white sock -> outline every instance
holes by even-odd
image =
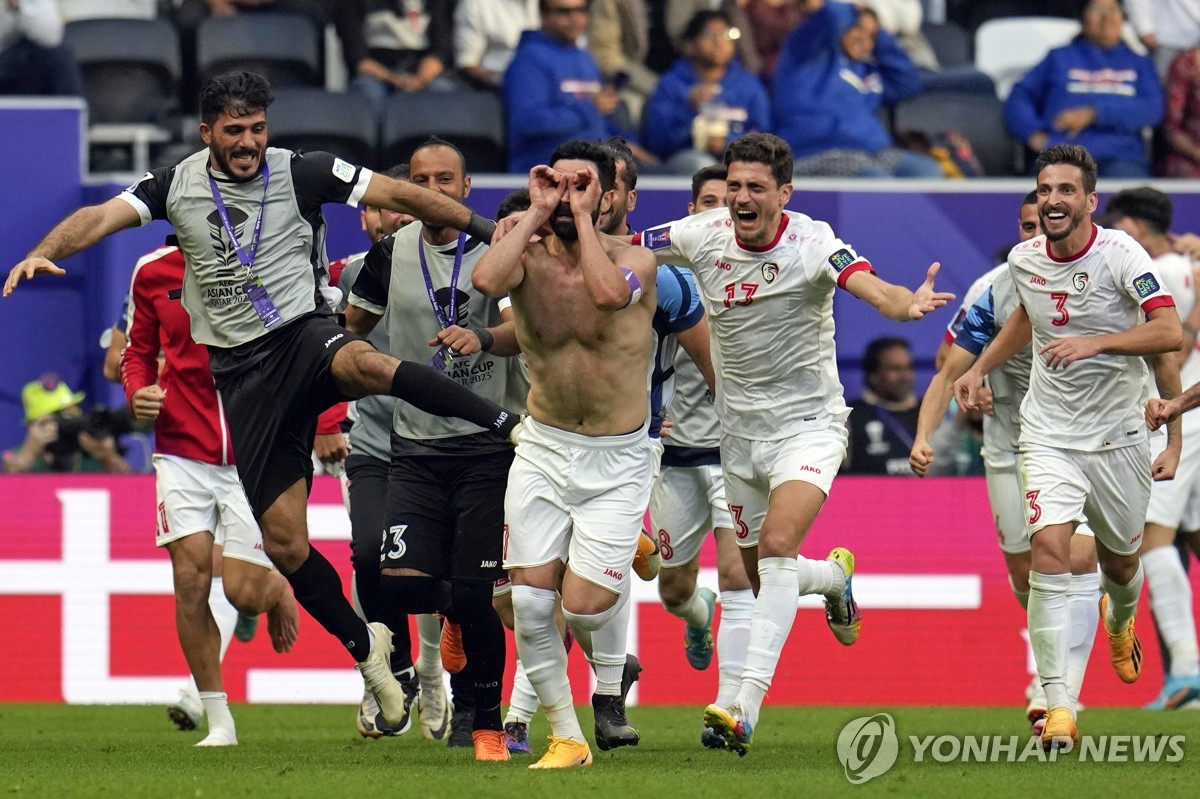
[[[751,724],[756,724],[762,703],[769,688],[784,644],[793,625],[797,607],[796,593],[798,560],[790,558],[762,558],[758,564],[760,588],[752,616],[745,663],[742,675],[742,682],[737,699]]]
[[[1133,578],[1126,584],[1122,585],[1112,580],[1102,573],[1100,580],[1101,588],[1108,596],[1107,616],[1105,623],[1108,630],[1118,632],[1123,631],[1134,618],[1144,579],[1144,572],[1140,560]]]
[[[1098,603],[1100,590],[1099,574],[1094,572],[1089,574],[1071,576],[1067,593],[1068,613],[1070,619],[1067,682],[1072,711],[1077,714],[1078,702],[1087,666],[1095,639],[1099,617]]]
[[[220,658],[222,662],[233,636],[233,632],[238,620],[238,610],[232,605],[224,594],[223,581],[222,577],[214,577],[211,584],[209,600],[209,606],[220,634]]]
[[[1012,580],[1011,574],[1009,580],[1011,589],[1014,596],[1023,609],[1027,610],[1028,606],[1029,594],[1029,590],[1022,591],[1018,590]]]
[[[813,560],[798,556],[795,560],[796,567],[798,594],[802,595],[817,594],[823,595],[840,596],[844,588],[845,575],[838,564],[829,560]]]
[[[755,603],[753,591],[749,589],[720,592],[721,615],[716,637],[716,643],[719,671],[719,682],[716,703],[719,707],[726,707],[734,702],[741,684],[742,673],[749,643],[751,622]]]
[[[518,658],[516,662],[510,705],[504,720],[505,724],[515,722],[528,724],[536,712],[538,705],[537,695],[526,674],[522,661]]]
[[[437,617],[432,614],[417,614],[416,619],[416,624],[419,642],[418,655],[414,665],[422,685],[442,684],[443,676],[443,666],[440,653],[441,625]]]
[[[226,692],[200,692],[200,697],[208,722],[208,735],[196,745],[199,746],[220,746],[237,744],[236,731],[233,719],[228,706]]]
[[[1150,602],[1160,634],[1171,655],[1170,677],[1193,677],[1199,671],[1196,627],[1193,615],[1191,587],[1175,547],[1163,545],[1142,553],[1142,562],[1150,593]]]
[[[629,620],[631,607],[627,580],[621,588],[616,604],[601,613],[589,615],[574,614],[564,608],[563,614],[584,650],[596,676],[596,695],[619,696],[626,658]]]
[[[556,591],[515,584],[511,592],[514,612],[514,632],[518,656],[547,716],[552,736],[580,742],[585,740],[573,706],[571,690],[567,677],[567,655],[554,622],[557,597]]]
[[[1028,627],[1041,681],[1046,691],[1047,710],[1063,707],[1070,708],[1070,701],[1066,683],[1069,636],[1069,623],[1067,595],[1071,576],[1067,574],[1057,574],[1049,575],[1031,571],[1030,578],[1030,595],[1028,611]]]
[[[709,609],[697,587],[688,599],[678,606],[664,606],[669,613],[683,620],[690,626],[694,628],[704,628],[709,621]]]

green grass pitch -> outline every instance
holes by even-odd
[[[1086,710],[1079,719],[1085,735],[1185,735],[1184,758],[1177,763],[1084,763],[1075,754],[1060,756],[1057,762],[963,763],[914,762],[908,735],[1026,735],[1021,709],[892,708],[901,744],[895,768],[862,786],[849,784],[836,752],[837,735],[846,722],[882,709],[767,707],[747,757],[703,749],[698,742],[699,709],[638,707],[629,711],[642,733],[641,746],[595,754],[594,767],[560,772],[529,772],[527,756],[505,763],[474,763],[471,752],[424,740],[416,727],[403,737],[374,741],[361,739],[354,730],[351,707],[234,705],[240,747],[200,750],[192,746],[203,734],[175,732],[160,706],[91,707],[0,704],[0,799],[35,797],[167,797],[183,799],[210,797],[356,797],[531,799],[712,797],[716,799],[808,798],[833,796],[944,797],[1064,797],[1118,796],[1120,791],[1153,799],[1200,796],[1200,713],[1186,711],[1170,714],[1123,710]],[[581,720],[590,735],[590,710],[580,707]],[[534,721],[534,735],[545,735],[545,721]]]

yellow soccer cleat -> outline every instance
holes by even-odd
[[[826,595],[825,600],[826,620],[836,639],[844,646],[853,645],[858,639],[862,622],[860,613],[852,592],[852,580],[855,567],[855,557],[848,549],[838,547],[832,550],[825,560],[835,562],[844,574],[844,584],[840,595]]]
[[[538,761],[527,768],[532,769],[555,769],[590,766],[593,762],[589,746],[585,741],[575,741],[563,738],[550,737],[550,743],[546,751]]]
[[[637,549],[633,563],[633,571],[644,581],[652,581],[658,576],[661,566],[661,557],[657,543],[645,529],[640,532]]]
[[[1061,707],[1050,710],[1045,717],[1045,724],[1041,734],[1041,742],[1044,750],[1059,749],[1070,751],[1079,743],[1079,735],[1075,720],[1071,712],[1068,708]]]
[[[1142,653],[1140,643],[1135,632],[1133,618],[1121,632],[1115,633],[1109,630],[1106,619],[1108,597],[1105,593],[1100,599],[1100,617],[1110,643],[1110,660],[1117,675],[1124,683],[1133,683],[1139,678],[1142,662]]]

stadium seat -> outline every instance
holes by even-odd
[[[209,17],[200,24],[197,33],[197,66],[202,82],[216,75],[236,70],[250,71],[265,75],[275,88],[298,86],[323,86],[323,70],[317,28],[308,18],[298,14],[270,12]]]
[[[1043,17],[1021,17],[1017,18],[992,19],[979,27],[975,38],[975,66],[992,78],[996,85],[997,98],[1006,99],[1013,85],[1018,81],[1034,66],[1040,62],[1051,49],[1065,45],[1079,33],[1080,25],[1077,20]]]
[[[947,92],[927,92],[899,103],[894,109],[894,129],[899,133],[905,131],[920,131],[932,137],[945,131],[955,131],[967,137],[987,176],[1009,176],[1014,174],[1015,147],[1005,128],[1003,105],[995,96],[988,93]]]
[[[947,68],[971,64],[971,38],[963,28],[952,22],[937,24],[927,22],[921,26],[921,32],[936,54],[940,67]]]
[[[65,26],[64,40],[75,56],[83,76],[91,124],[118,123],[141,123],[164,124],[175,111],[181,70],[178,35],[170,22],[160,19],[95,19],[72,22]]]
[[[470,173],[506,172],[507,156],[504,140],[505,120],[500,96],[492,92],[469,90],[425,91],[408,94],[398,93],[390,96],[382,117],[381,162],[384,167],[407,161],[413,149],[432,134],[452,142],[463,151]]]
[[[351,93],[328,92],[322,89],[310,88],[284,88],[275,92],[275,101],[269,109],[270,144],[295,150],[327,151],[353,163],[373,167],[376,161],[377,120],[369,105],[358,95]]]

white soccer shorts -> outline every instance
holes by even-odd
[[[1021,454],[1025,505],[1030,536],[1052,524],[1088,521],[1099,543],[1115,554],[1128,555],[1136,553],[1140,546],[1151,486],[1149,445],[1144,441],[1135,445],[1093,452],[1058,449],[1035,445],[1026,446]]]
[[[165,454],[154,454],[152,461],[156,472],[157,516],[156,545],[160,547],[193,534],[208,531],[223,549],[224,556],[271,568],[273,567],[263,548],[261,532],[255,520],[234,466],[222,466]]]
[[[618,594],[626,587],[661,451],[661,442],[648,436],[645,428],[620,436],[594,437],[575,434],[525,418],[518,432],[515,458],[509,474],[505,503],[504,569],[529,568],[560,560],[582,578]]]
[[[828,496],[833,480],[846,456],[847,434],[844,425],[836,424],[830,427],[803,432],[789,438],[763,441],[746,439],[730,435],[722,435],[720,446],[726,493],[734,531],[739,546],[745,548],[757,545],[760,531],[767,512],[771,492],[783,483],[798,480],[811,483]]]
[[[652,489],[649,508],[651,525],[658,541],[663,568],[674,568],[688,565],[698,554],[709,531],[714,528],[733,529],[733,522],[726,502],[723,472],[719,463],[692,467],[672,466],[662,467]]]

